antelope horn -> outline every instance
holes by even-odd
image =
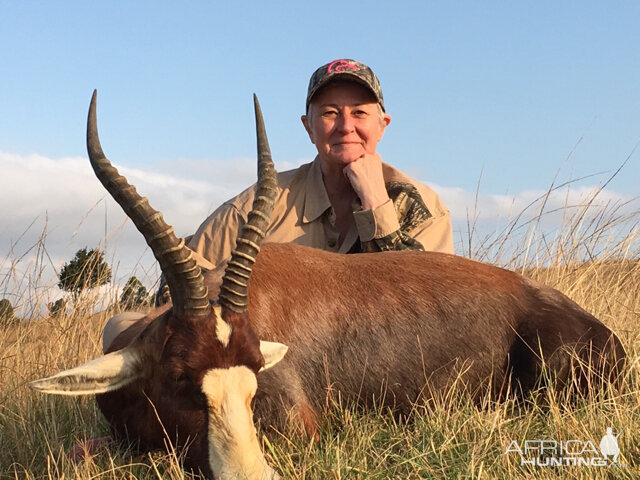
[[[208,315],[211,311],[206,288],[202,274],[184,240],[176,237],[173,228],[164,221],[161,213],[153,209],[149,204],[147,198],[141,196],[106,158],[101,147],[98,135],[96,109],[97,89],[93,94],[88,115],[87,130],[87,147],[90,161],[96,175],[106,189],[120,205],[139,231],[143,234],[155,257],[159,263],[167,281],[173,302],[174,313],[179,317]]]
[[[276,173],[272,160],[261,109],[256,95],[254,94],[258,156],[258,177],[255,196],[252,208],[248,215],[247,222],[243,225],[236,243],[236,247],[226,268],[219,296],[221,305],[236,312],[241,313],[247,310],[248,300],[248,285],[252,268],[269,224],[277,188]]]

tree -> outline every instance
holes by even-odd
[[[75,299],[84,289],[91,289],[108,283],[111,279],[111,269],[104,259],[104,252],[96,248],[89,251],[86,247],[77,251],[75,257],[63,266],[60,272],[58,286],[62,289],[72,293]]]
[[[55,318],[65,313],[66,309],[66,301],[63,297],[53,302],[48,304],[48,309],[51,316]]]
[[[9,324],[13,322],[15,318],[14,313],[13,307],[8,299],[2,299],[0,302],[0,325],[4,326]]]
[[[131,309],[140,306],[148,301],[148,291],[140,281],[135,276],[131,276],[125,285],[120,298],[120,303],[123,309]]]

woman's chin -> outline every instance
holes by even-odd
[[[340,164],[345,166],[354,162],[362,157],[362,152],[358,154],[354,153],[352,154],[344,154],[332,156],[332,162],[336,164]]]
[[[334,151],[329,155],[334,158],[336,162],[346,165],[355,161],[362,157],[365,153],[361,146],[362,145],[345,145],[339,148]]]

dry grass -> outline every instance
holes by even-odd
[[[313,479],[532,478],[638,478],[640,471],[640,397],[638,367],[640,356],[640,279],[639,246],[635,231],[638,213],[620,219],[615,208],[592,216],[588,206],[570,219],[552,240],[531,228],[519,239],[512,229],[504,234],[513,238],[511,246],[501,237],[476,241],[470,237],[472,255],[517,269],[566,293],[618,333],[629,355],[629,368],[620,389],[595,390],[570,405],[563,393],[550,390],[524,405],[508,401],[477,406],[469,397],[453,388],[424,405],[417,405],[412,416],[401,422],[385,411],[362,411],[351,406],[334,405],[326,411],[319,443],[309,443],[293,432],[272,432],[262,438],[269,462],[286,478]],[[185,478],[177,459],[169,455],[139,455],[118,445],[109,445],[94,457],[77,465],[68,460],[64,453],[78,441],[107,434],[109,430],[91,398],[46,397],[27,388],[28,382],[89,360],[100,352],[100,332],[109,312],[91,316],[85,314],[91,307],[87,305],[57,319],[42,319],[0,329],[0,478],[38,479],[148,479]],[[622,467],[521,467],[515,454],[503,454],[511,441],[528,439],[591,440],[597,446],[608,425],[616,431],[627,428],[619,439]],[[27,295],[37,296],[38,290],[25,281]]]

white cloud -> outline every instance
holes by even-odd
[[[632,201],[632,198],[609,190],[602,190],[596,186],[577,186],[568,189],[564,188],[550,192],[542,190],[526,190],[512,195],[479,193],[476,200],[476,192],[465,191],[459,188],[443,187],[431,184],[432,188],[437,191],[450,210],[453,220],[466,220],[468,214],[472,217],[476,215],[482,219],[501,218],[511,218],[523,212],[529,216],[537,215],[544,203],[544,211],[548,212],[568,209],[572,210],[578,210],[589,204],[595,208],[617,203],[622,204]]]
[[[546,263],[553,255],[554,249],[562,243],[566,246],[582,244],[591,250],[590,254],[613,253],[621,239],[634,237],[640,211],[640,203],[638,199],[596,186],[571,184],[551,191],[537,190],[526,190],[512,195],[488,194],[469,192],[461,189],[431,185],[439,194],[451,212],[457,253],[469,255],[469,232],[472,231],[471,250],[474,257],[501,264],[521,263],[522,254],[532,254]]]

